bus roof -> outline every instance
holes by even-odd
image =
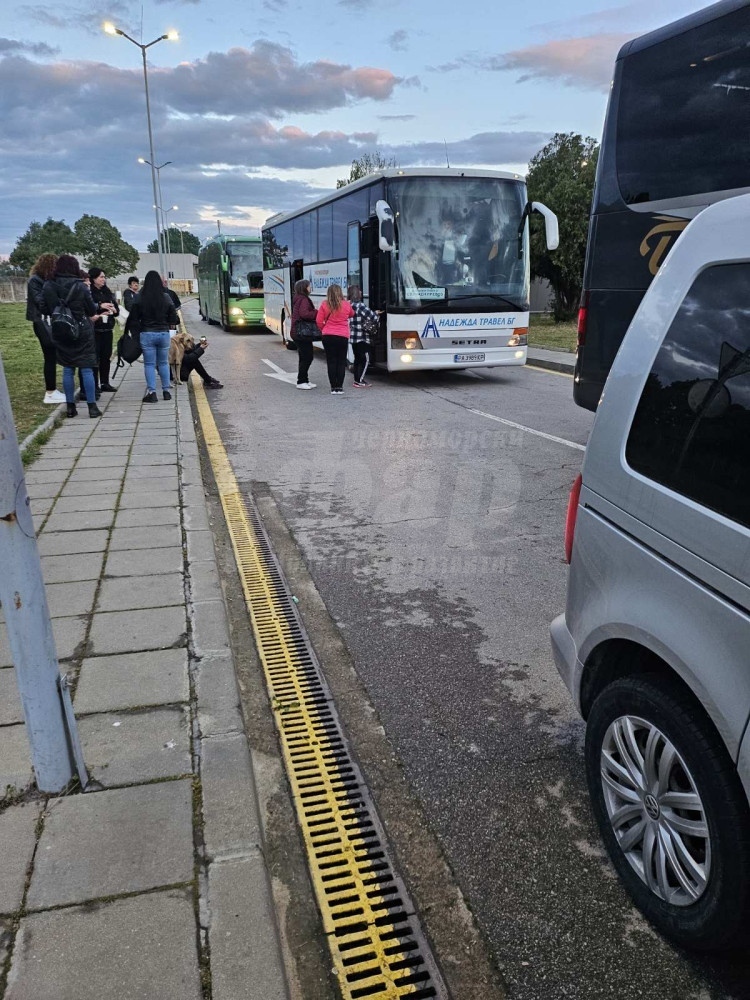
[[[234,234],[216,234],[205,240],[201,246],[201,250],[213,243],[218,243],[223,245],[229,242],[257,243],[261,241],[261,236],[257,236]]]
[[[353,191],[370,185],[384,178],[411,177],[482,177],[495,178],[519,182],[525,182],[525,177],[519,174],[510,172],[461,168],[413,168],[390,168],[376,172],[332,192],[295,210],[284,213],[278,213],[268,218],[261,227],[263,231],[270,225],[276,225],[294,218],[346,195]]]
[[[750,0],[720,0],[720,1],[648,33],[631,40],[623,45],[618,54],[617,59],[622,59],[631,54],[652,46],[747,6]]]

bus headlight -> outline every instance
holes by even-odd
[[[423,348],[417,331],[401,331],[391,333],[391,345],[392,349],[418,350]]]
[[[507,347],[519,347],[527,346],[528,334],[528,328],[517,328],[509,339]]]
[[[243,311],[240,307],[236,306],[229,307],[229,316],[242,316],[244,315]]]

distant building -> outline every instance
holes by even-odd
[[[169,253],[164,255],[165,259],[165,275],[168,279],[170,286],[177,291],[192,292],[194,288],[194,266],[198,260],[197,254],[190,254]],[[126,286],[128,277],[135,275],[142,281],[148,271],[153,270],[159,271],[159,253],[141,253],[135,270],[113,276],[108,276],[107,284],[114,290],[123,290]]]

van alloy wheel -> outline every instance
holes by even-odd
[[[606,809],[616,838],[623,853],[634,870],[655,895],[674,906],[690,906],[704,894],[711,869],[711,843],[704,804],[689,769],[671,742],[654,724],[636,716],[626,715],[613,720],[606,732],[601,749],[601,779]]]

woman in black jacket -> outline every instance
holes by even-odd
[[[128,323],[137,325],[140,332],[140,341],[143,354],[144,369],[146,381],[146,393],[143,401],[148,403],[157,402],[156,387],[156,368],[158,368],[162,387],[163,399],[171,400],[171,385],[168,358],[170,339],[170,328],[176,328],[179,321],[173,303],[164,290],[161,277],[158,272],[152,270],[147,273],[141,290],[133,301]]]
[[[90,417],[98,417],[102,415],[96,404],[96,390],[94,376],[97,359],[93,327],[90,322],[81,322],[88,317],[95,320],[98,316],[97,308],[89,292],[79,277],[80,266],[75,256],[63,254],[58,259],[53,277],[43,285],[43,297],[46,314],[51,317],[56,306],[66,301],[75,318],[80,321],[77,339],[64,341],[56,338],[53,329],[52,338],[55,344],[58,362],[63,368],[63,384],[67,405],[67,416],[76,417],[74,373],[78,367],[81,371]]]
[[[46,391],[43,402],[52,405],[64,402],[65,398],[56,388],[56,375],[57,358],[56,349],[51,337],[43,294],[44,283],[53,277],[58,258],[56,254],[46,253],[38,257],[31,270],[27,290],[27,300],[26,319],[32,322],[34,332],[40,344],[44,359],[43,371]]]
[[[95,338],[98,360],[98,385],[100,392],[112,393],[118,391],[110,383],[110,367],[113,345],[113,335],[115,318],[119,313],[119,308],[114,294],[106,284],[106,275],[100,267],[91,267],[88,272],[91,285],[91,295],[98,307],[101,315],[95,324]]]

